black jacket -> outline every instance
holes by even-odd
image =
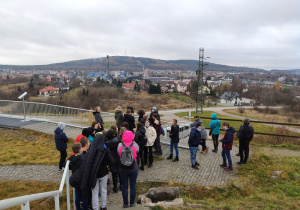
[[[129,130],[133,132],[134,127],[135,129],[135,120],[133,116],[131,115],[125,114],[124,117],[124,122],[127,122],[129,125],[128,131]]]
[[[124,121],[124,116],[122,111],[116,111],[115,114],[115,118],[117,127],[120,128],[121,126]]]
[[[251,141],[253,137],[254,131],[253,127],[243,125],[240,129],[238,139],[239,137],[239,142],[242,143],[249,143]]]
[[[76,156],[74,155],[73,155],[68,158],[69,162],[70,160],[69,169],[72,170],[72,174],[74,174],[75,171],[79,168],[81,164],[83,159],[81,155]]]
[[[114,160],[115,164],[112,168],[112,171],[118,171],[120,164],[120,158],[117,149],[120,142],[121,144],[121,141],[116,137],[114,135],[112,130],[108,130],[106,134],[106,140],[105,144],[109,150]]]
[[[179,127],[177,124],[176,127],[172,126],[171,125],[171,129],[169,137],[170,137],[172,142],[177,143],[179,142]]]
[[[67,145],[68,139],[65,133],[58,127],[54,130],[55,136],[55,140],[56,148],[58,151],[62,151],[67,149]]]
[[[102,125],[103,128],[104,122],[100,113],[101,112],[95,112],[97,111],[93,112],[93,114],[95,117],[95,121],[96,121]]]
[[[118,172],[113,168],[115,167],[115,163],[113,158],[109,150],[107,149],[108,150],[105,155],[105,156],[102,161],[99,167],[97,174],[97,178],[101,178],[107,175],[108,173],[107,165],[108,166],[109,166],[112,172]]]
[[[198,131],[195,126],[194,128],[192,128],[190,133],[188,143],[190,148],[191,147],[198,147],[200,145],[201,141],[201,131]]]
[[[144,127],[141,127],[140,129],[136,131],[134,140],[139,146],[139,150],[141,151],[143,149],[147,142],[147,138],[145,136],[146,131]]]
[[[154,121],[155,121],[153,117],[153,115],[155,112],[158,116],[158,120],[160,120],[160,116],[156,110],[153,114],[153,112],[150,113],[149,121],[151,125],[154,125]]]
[[[90,148],[86,155],[86,157],[81,165],[84,166],[77,169],[82,171],[82,177],[80,185],[80,188],[84,194],[87,194],[90,189],[95,187],[97,179],[97,173],[100,167],[102,161],[105,157],[108,151],[109,150],[104,148],[104,136],[100,134],[96,134],[93,143]]]

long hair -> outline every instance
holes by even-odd
[[[171,126],[176,127],[177,125],[177,119],[173,119],[173,120],[175,124]]]

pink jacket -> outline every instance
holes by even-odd
[[[134,138],[134,135],[132,131],[125,131],[122,136],[122,139],[126,147],[127,146],[131,146],[129,145],[133,142]],[[134,158],[136,162],[137,160],[137,154],[139,150],[139,147],[137,143],[134,143],[132,147],[133,154],[133,158]],[[121,142],[118,146],[118,152],[120,157],[121,157],[122,147],[123,149],[123,145]]]

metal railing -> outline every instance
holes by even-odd
[[[64,122],[69,125],[80,126],[80,127],[85,126],[90,126],[95,119],[93,112],[94,110],[83,109],[63,106],[43,103],[24,101],[25,109],[26,120],[33,120],[59,122]],[[21,101],[4,100],[0,100],[0,114],[7,116],[16,117],[20,117],[24,118],[23,102]],[[112,124],[115,124],[114,114],[106,112],[101,112],[101,115],[104,121],[104,128],[109,129]]]
[[[0,200],[0,209],[5,209],[13,207],[20,205],[22,210],[29,210],[30,208],[30,202],[50,197],[54,197],[55,205],[55,210],[59,210],[60,209],[59,202],[59,195],[63,193],[63,189],[65,184],[66,184],[67,205],[67,209],[70,210],[71,206],[70,199],[70,195],[69,174],[69,162],[71,161],[67,161],[65,167],[65,168],[60,185],[59,190],[40,193],[22,196],[3,200]],[[74,195],[74,190],[73,192],[73,197]]]

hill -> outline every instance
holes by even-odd
[[[292,74],[296,74],[300,75],[300,69],[296,69],[284,70],[272,69],[274,70],[269,71],[273,73],[277,73]]]
[[[115,70],[134,71],[140,71],[144,68],[142,67],[154,70],[197,70],[198,68],[198,60],[164,60],[148,58],[139,57],[117,56],[113,56],[109,58],[109,67],[111,71]],[[88,59],[72,61],[67,62],[44,65],[11,65],[12,70],[76,70],[97,71],[95,72],[104,71],[107,69],[107,58],[94,58],[92,59]],[[218,64],[210,63],[206,63],[205,70],[224,71],[224,72],[228,71],[245,72],[249,71],[254,72],[261,72],[266,70],[256,68],[240,67],[230,66]],[[0,69],[6,69],[10,68],[10,65],[0,65]]]

